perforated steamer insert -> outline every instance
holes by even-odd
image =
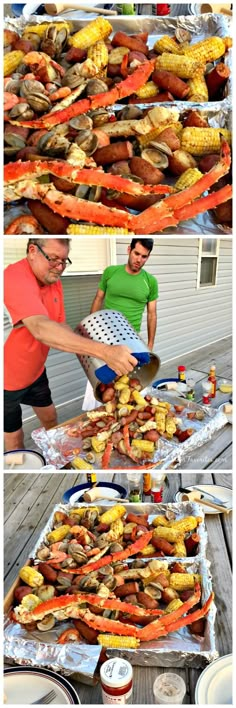
[[[145,343],[122,314],[116,311],[110,310],[102,310],[94,313],[83,319],[76,328],[75,332],[80,335],[108,345],[125,345],[129,347],[140,363],[132,373],[138,377],[143,388],[150,384],[155,378],[160,366],[160,361],[159,357],[151,352],[148,348]],[[98,390],[98,387],[101,382],[106,383],[112,382],[117,375],[101,359],[84,355],[77,355],[80,362],[94,390],[94,394],[97,400],[101,400]]]

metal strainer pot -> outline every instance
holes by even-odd
[[[150,384],[155,378],[160,366],[160,361],[159,357],[151,352],[137,332],[133,328],[125,317],[119,312],[111,310],[102,310],[91,314],[82,320],[74,331],[80,335],[108,345],[125,345],[129,347],[132,353],[138,361],[138,365],[132,373],[132,377],[137,375],[143,388]],[[93,388],[96,399],[101,400],[98,389],[99,383],[111,383],[116,377],[116,373],[104,363],[101,359],[84,355],[77,355],[80,362]]]

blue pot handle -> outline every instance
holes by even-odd
[[[95,373],[100,382],[104,384],[108,384],[112,382],[116,377],[117,376],[116,372],[106,365],[104,365],[95,370]],[[139,366],[143,366],[144,364],[148,364],[150,361],[150,355],[148,352],[144,352],[140,353],[141,352],[137,353],[132,353],[132,357],[133,356],[137,359],[138,363]]]

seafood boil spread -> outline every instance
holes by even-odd
[[[202,573],[191,571],[200,548],[200,529],[204,521],[200,516],[179,514],[167,508],[164,512],[152,517],[145,513],[131,513],[121,503],[102,511],[100,507],[70,506],[54,510],[51,531],[45,531],[43,541],[38,545],[32,565],[25,565],[19,572],[20,583],[14,593],[14,607],[11,611],[11,619],[32,632],[36,629],[45,632],[55,627],[60,629],[60,622],[67,620],[73,621],[57,638],[58,645],[70,642],[87,642],[108,647],[137,649],[141,643],[160,638],[185,627],[200,640],[204,635],[207,615],[214,597],[213,592],[202,602]]]
[[[231,134],[227,127],[211,127],[207,114],[202,109],[212,101],[222,102],[230,73],[226,58],[233,42],[229,36],[214,36],[195,42],[190,32],[177,27],[175,34],[161,36],[150,49],[150,36],[145,32],[132,35],[115,30],[106,18],[100,16],[78,31],[67,21],[26,25],[21,34],[9,29],[4,29],[4,108],[5,202],[10,205],[18,200],[23,207],[20,215],[7,223],[5,234],[148,234],[162,232],[209,210],[214,210],[215,223],[230,226],[232,189],[230,174],[231,156],[230,152]]]

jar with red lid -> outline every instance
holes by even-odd
[[[178,377],[179,381],[184,382],[185,384],[186,380],[186,367],[182,365],[181,365],[179,366],[178,367]]]
[[[133,670],[131,664],[125,659],[119,657],[115,657],[108,660],[103,663],[100,669],[100,674],[103,704],[132,704]]]

